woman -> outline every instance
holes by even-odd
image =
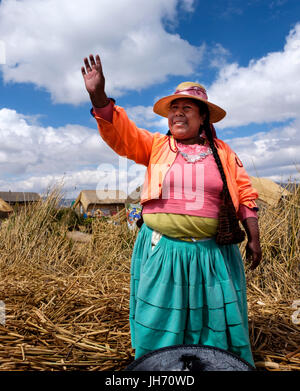
[[[244,232],[239,228],[238,217],[241,221],[247,234],[247,259],[252,259],[251,269],[256,268],[261,259],[261,253],[255,199],[259,196],[253,188],[240,160],[227,144],[217,138],[212,124],[222,119],[226,114],[224,110],[209,101],[203,86],[190,82],[180,84],[174,94],[160,99],[154,106],[154,112],[168,118],[169,132],[165,135],[138,128],[127,116],[124,110],[105,95],[105,81],[99,56],[84,59],[85,66],[81,70],[93,107],[92,112],[97,121],[100,135],[115,152],[148,167],[141,195],[144,223],[139,232],[133,251],[131,269],[130,321],[132,343],[137,358],[150,351],[166,346],[181,344],[199,344],[215,346],[232,352],[254,365],[249,341],[245,277],[243,263],[237,244],[244,239]]]

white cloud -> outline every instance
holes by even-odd
[[[194,0],[183,0],[181,3],[182,8],[187,11],[189,12],[193,12],[194,10]]]
[[[133,191],[133,180],[137,179],[141,185],[145,172],[145,168],[117,156],[102,140],[97,129],[91,129],[75,124],[67,124],[66,126],[57,128],[39,126],[36,117],[25,116],[11,109],[0,109],[0,137],[2,141],[0,147],[0,168],[1,174],[0,187],[1,191],[29,191],[44,192],[52,185],[62,183],[64,191],[68,193],[68,197],[75,197],[81,189],[94,189],[102,183],[102,185],[108,184],[110,188],[116,186],[127,192]],[[112,174],[114,170],[117,174],[116,183]],[[106,172],[108,167],[110,171]]]
[[[118,189],[123,190],[126,194],[130,194],[134,190],[143,183],[146,169],[144,166],[133,164],[128,166],[126,171],[123,169],[120,170],[118,164],[113,165],[109,164],[110,168],[109,175],[107,170],[108,166],[103,164],[94,169],[80,169],[77,171],[69,171],[63,175],[51,173],[31,176],[25,179],[13,180],[0,180],[0,189],[3,191],[14,191],[37,192],[41,194],[46,194],[48,190],[54,187],[61,189],[61,193],[64,198],[76,198],[81,190],[109,189],[113,190]]]
[[[9,175],[25,175],[29,172],[32,174],[49,172],[49,166],[52,172],[59,173],[81,166],[86,167],[92,164],[99,164],[99,156],[103,159],[111,158],[109,149],[100,138],[96,129],[94,130],[78,125],[67,124],[66,126],[57,128],[49,127],[44,128],[36,124],[36,119],[32,122],[30,118],[22,115],[13,110],[5,109],[0,109],[0,129],[1,141],[0,151],[9,157],[5,162],[5,167],[0,167],[2,174]]]
[[[226,63],[228,54],[221,46],[216,45],[216,51],[223,52],[223,63],[211,63],[220,68],[217,78],[208,89],[209,100],[223,107],[227,112],[225,119],[215,125],[218,130],[225,129],[219,133],[224,135],[229,134],[233,135],[237,127],[252,124],[255,130],[255,124],[280,123],[271,130],[253,134],[252,136],[231,138],[227,141],[243,162],[247,170],[251,175],[265,177],[278,181],[286,181],[290,178],[300,180],[300,110],[300,85],[299,81],[300,67],[300,22],[289,33],[282,51],[272,52],[259,59],[250,61],[248,66],[244,67],[240,66],[236,63]]]
[[[137,124],[137,126],[165,134],[168,130],[168,122],[167,118],[161,117],[154,113],[152,106],[143,106],[139,105],[139,106],[130,107],[126,109],[129,118]]]
[[[5,44],[1,39],[0,41],[0,65],[6,63],[6,59]]]
[[[251,60],[247,67],[242,67],[235,63],[225,65],[221,68],[216,80],[208,89],[209,99],[224,108],[227,112],[227,116],[218,124],[218,128],[233,127],[255,123],[263,123],[279,121],[284,121],[290,119],[299,118],[300,96],[300,85],[299,81],[300,67],[300,22],[290,32],[286,39],[286,43],[282,51],[272,52],[257,60]]]
[[[137,7],[137,0],[76,0],[70,1],[48,0],[3,0],[0,4],[0,36],[6,46],[6,64],[3,68],[4,80],[8,82],[30,82],[50,92],[53,101],[60,103],[80,103],[88,100],[80,70],[84,57],[92,53],[101,55],[109,95],[117,96],[127,91],[141,89],[158,82],[163,82],[170,75],[187,75],[192,74],[197,64],[201,61],[203,48],[193,46],[176,34],[169,34],[164,27],[164,22],[175,23],[179,4],[182,12],[192,12],[194,0],[150,0],[140,0]]]
[[[300,126],[300,118],[288,125],[283,127],[275,128],[268,132],[262,132],[246,137],[238,137],[227,141],[235,152],[236,152],[246,168],[248,173],[254,176],[267,177],[275,181],[284,182],[291,178],[300,181],[300,134],[299,130]]]
[[[210,64],[213,67],[217,68],[221,68],[227,65],[227,60],[230,54],[230,51],[222,46],[219,42],[211,48],[209,52]]]

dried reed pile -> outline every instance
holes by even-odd
[[[124,208],[122,209],[117,213],[111,217],[111,220],[118,223],[122,223],[127,222],[126,209]]]
[[[252,347],[257,368],[279,371],[300,370],[300,187],[294,183],[289,186],[291,194],[289,198],[283,199],[277,207],[262,206],[259,215],[259,219],[263,257],[260,266],[254,271],[246,269],[248,289],[249,322]],[[245,242],[241,248],[243,255]],[[292,305],[298,300],[298,306]]]
[[[45,201],[26,208],[2,223],[0,230],[0,298],[5,304],[5,323],[0,326],[0,370],[119,370],[127,366],[133,359],[128,322],[130,257],[136,233],[127,229],[127,223],[115,224],[94,219],[91,240],[86,243],[74,241],[68,236],[66,227],[55,219],[60,196],[58,191],[54,190]],[[300,370],[300,339],[299,326],[290,320],[295,309],[291,309],[292,301],[300,299],[299,236],[299,210],[300,190],[295,188],[292,198],[283,202],[280,208],[266,208],[261,211],[260,225],[264,257],[260,267],[253,272],[246,269],[248,287],[250,335],[257,367],[263,370]]]
[[[128,322],[130,257],[135,236],[125,225],[115,225],[95,220],[93,228],[92,240],[87,243],[76,242],[68,238],[66,228],[55,222],[56,207],[60,198],[55,192],[47,198],[46,202],[28,208],[2,224],[0,235],[0,298],[5,304],[6,319],[4,324],[0,326],[0,370],[91,370],[120,369],[133,360],[131,348]]]

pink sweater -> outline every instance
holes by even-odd
[[[143,206],[143,213],[163,213],[184,214],[202,217],[218,218],[219,209],[221,202],[220,194],[223,184],[220,174],[214,159],[213,155],[209,155],[201,162],[192,163],[187,163],[179,152],[174,163],[166,175],[163,185],[162,194],[162,198],[149,201]],[[249,217],[257,217],[257,212],[241,204],[238,215],[241,221]]]
[[[187,163],[179,152],[172,166],[166,175],[165,179],[162,186],[162,198],[149,201],[144,205],[143,213],[169,213],[184,214],[205,217],[218,218],[218,213],[221,201],[220,194],[223,184],[214,159],[212,155],[207,156],[202,162],[191,163]]]

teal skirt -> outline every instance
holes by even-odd
[[[254,365],[249,338],[245,274],[243,262],[237,245],[218,246],[213,238],[196,242],[187,242],[162,236],[153,249],[151,243],[153,230],[143,224],[137,237],[133,252],[131,266],[130,301],[130,325],[132,346],[135,350],[135,359],[149,352],[163,347],[180,344],[197,344],[214,346],[234,353]]]

